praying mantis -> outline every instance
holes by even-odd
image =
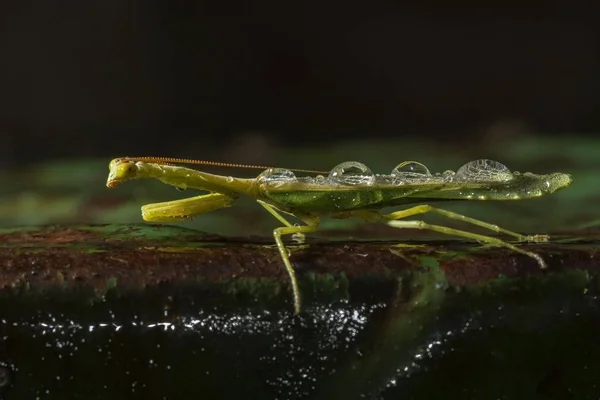
[[[284,226],[273,229],[273,236],[291,283],[295,313],[301,313],[301,296],[296,275],[282,237],[290,235],[301,236],[318,230],[321,218],[355,218],[367,222],[383,223],[395,228],[427,230],[472,240],[494,246],[504,247],[535,259],[542,269],[547,266],[540,256],[501,239],[417,220],[403,220],[408,217],[429,213],[437,214],[511,237],[520,242],[548,242],[548,235],[523,235],[480,220],[422,203],[449,200],[520,200],[551,194],[572,184],[572,176],[564,173],[537,174],[512,172],[500,162],[484,159],[471,161],[454,171],[432,174],[425,165],[415,161],[406,161],[397,165],[389,175],[374,174],[366,165],[356,161],[342,162],[328,172],[310,170],[277,168],[160,157],[123,157],[114,159],[109,163],[108,188],[133,179],[152,178],[180,189],[194,189],[210,192],[195,197],[144,205],[141,209],[143,220],[150,222],[171,222],[183,220],[201,214],[229,207],[242,195],[254,199]],[[212,174],[175,164],[264,169],[262,173],[252,179]],[[388,213],[380,212],[384,207],[408,206],[412,207]],[[293,216],[305,224],[301,225],[289,222],[286,216]],[[316,176],[297,177],[294,171]]]

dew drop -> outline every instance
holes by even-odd
[[[349,161],[338,164],[330,171],[328,178],[336,183],[348,185],[368,185],[373,184],[375,180],[375,176],[371,170],[365,165],[359,162],[353,161]]]
[[[443,181],[446,182],[450,182],[454,181],[455,176],[455,172],[450,170],[447,170],[443,172],[441,176]]]
[[[406,161],[399,164],[392,170],[391,175],[398,177],[428,177],[432,175],[426,166],[418,162],[412,161]]]
[[[496,161],[485,159],[478,160],[475,160],[468,163],[459,168],[456,173],[456,178],[461,180],[478,181],[505,181],[513,179],[514,176],[506,166]]]
[[[289,182],[297,180],[296,176],[291,170],[282,168],[269,168],[261,173],[257,178],[260,182]]]

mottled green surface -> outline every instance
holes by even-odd
[[[523,233],[557,232],[550,244],[524,245],[542,256],[550,266],[542,272],[533,260],[504,249],[484,248],[476,244],[406,232],[365,224],[346,231],[347,221],[330,221],[303,245],[289,244],[306,306],[304,314],[293,318],[289,284],[270,233],[278,224],[265,210],[249,201],[178,226],[159,226],[140,223],[139,209],[142,204],[196,195],[192,190],[181,193],[155,181],[132,182],[112,190],[104,188],[109,157],[104,160],[58,163],[0,176],[0,313],[0,395],[7,398],[96,399],[169,398],[321,399],[542,398],[600,398],[600,288],[598,184],[600,141],[572,139],[540,142],[539,137],[486,149],[430,143],[356,143],[331,149],[279,152],[272,165],[326,169],[342,161],[359,160],[376,172],[389,172],[400,160],[417,159],[434,171],[454,169],[473,159],[485,157],[499,160],[514,170],[571,173],[576,181],[570,188],[549,197],[516,203],[454,203],[445,207]],[[448,222],[432,215],[431,221]]]

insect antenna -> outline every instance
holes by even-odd
[[[140,161],[167,165],[178,164],[201,165],[220,167],[233,168],[256,169],[268,169],[274,167],[265,166],[241,164],[220,162],[200,160],[164,157],[153,157],[145,156],[143,157],[124,157],[120,158],[120,161],[125,162],[133,162]],[[288,169],[292,171],[315,174],[326,174],[329,172],[315,170],[301,169]]]

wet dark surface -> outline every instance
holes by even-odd
[[[101,292],[109,286],[141,288],[166,282],[177,284],[195,281],[211,283],[245,279],[273,279],[276,284],[285,285],[288,278],[274,243],[269,237],[258,238],[227,238],[178,227],[162,225],[125,225],[51,226],[37,228],[0,230],[0,264],[3,268],[0,284],[7,288],[27,284],[29,290],[57,285],[67,288],[88,285]],[[451,285],[470,285],[485,282],[499,276],[514,277],[541,275],[550,271],[576,268],[593,269],[598,265],[597,242],[599,234],[592,232],[582,233],[578,236],[557,235],[552,237],[552,243],[523,244],[522,247],[540,254],[549,266],[549,270],[541,270],[535,260],[507,249],[488,247],[462,241],[433,239],[402,241],[382,240],[328,241],[321,239],[310,239],[303,245],[288,243],[287,247],[293,252],[293,261],[300,275],[318,275],[331,274],[357,278],[367,275],[378,275],[415,270],[432,261],[439,265]],[[390,229],[383,227],[378,232],[379,236],[389,235]],[[372,230],[370,236],[376,236]]]
[[[297,398],[483,398],[593,398],[600,395],[600,341],[600,288],[597,235],[592,233],[554,238],[554,243],[524,246],[543,255],[550,269],[541,271],[535,261],[509,251],[449,240],[341,242],[315,239],[302,246],[290,245],[305,302],[303,315],[293,316],[289,284],[277,252],[268,237],[254,240],[225,238],[173,227],[144,225],[96,225],[2,230],[0,253],[1,282],[0,307],[0,385],[4,398],[91,399],[155,398],[159,399],[220,398],[292,399]]]
[[[401,161],[413,159],[425,163],[432,172],[455,168],[483,156],[501,161],[512,170],[546,173],[558,171],[573,174],[574,184],[566,190],[536,200],[511,202],[458,202],[439,206],[524,234],[552,233],[551,244],[518,244],[541,255],[550,268],[543,270],[529,257],[507,250],[420,232],[325,219],[321,231],[307,236],[305,245],[288,242],[303,297],[304,313],[294,317],[289,281],[270,233],[279,223],[252,201],[241,201],[230,209],[207,214],[173,227],[141,224],[140,205],[198,195],[196,191],[179,192],[158,182],[137,181],[109,190],[105,186],[109,157],[100,160],[56,161],[0,174],[0,399],[187,399],[191,398],[256,399],[421,399],[444,398],[493,399],[600,399],[600,292],[600,215],[598,211],[599,141],[571,136],[556,139],[531,135],[482,146],[405,140],[346,142],[327,147],[276,149],[258,164],[327,170],[342,161],[359,160],[377,173],[388,173]],[[447,226],[453,222],[427,215],[422,219]],[[239,176],[250,177],[260,173],[241,171]],[[243,151],[259,154],[250,146]]]

